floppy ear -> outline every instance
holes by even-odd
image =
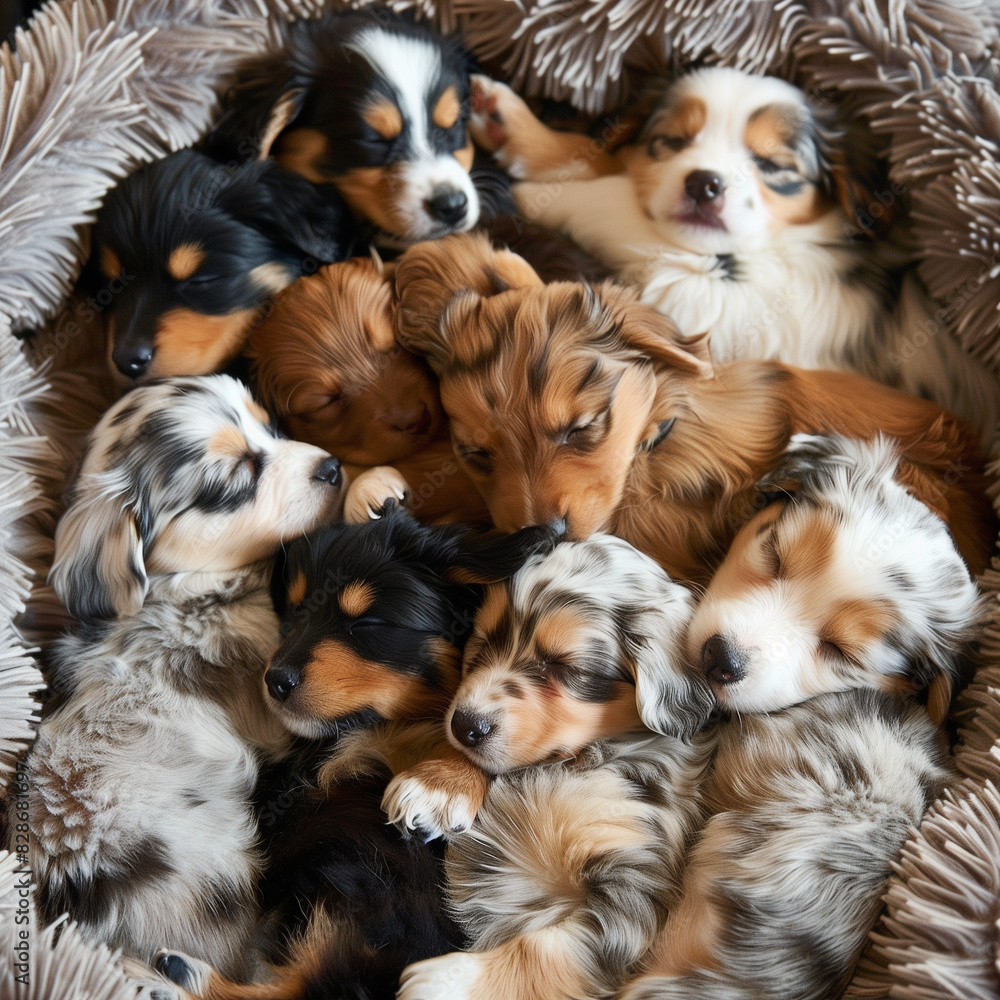
[[[474,293],[472,298],[489,297],[513,288],[539,287],[543,284],[535,271],[519,256],[507,250],[495,250],[484,234],[460,234],[418,244],[406,251],[399,260],[395,274],[396,289],[400,305],[397,315],[397,333],[403,346],[426,357],[433,367],[445,364],[450,354],[449,338],[442,330],[441,318],[456,295]]]
[[[74,486],[70,506],[59,521],[55,536],[55,558],[48,579],[63,603],[74,616],[83,619],[108,619],[135,614],[141,607],[149,586],[143,558],[143,542],[128,484],[121,476],[113,473],[83,474]]]
[[[707,332],[688,337],[683,336],[673,321],[653,307],[634,301],[634,293],[611,282],[605,282],[595,289],[600,300],[622,317],[621,337],[633,349],[649,358],[653,363],[690,373],[698,378],[710,378],[714,373],[709,347],[709,336]]]
[[[641,613],[632,617],[622,627],[622,640],[633,664],[637,706],[644,725],[660,734],[684,738],[692,736],[706,724],[716,706],[714,695],[700,672],[690,669],[684,657],[684,637],[693,606],[677,584],[664,587],[658,600],[649,604]]]
[[[285,51],[264,55],[240,65],[239,81],[224,96],[225,109],[218,122],[202,143],[203,150],[220,162],[244,162],[266,158],[277,137],[297,117],[308,91],[298,78]]]
[[[500,582],[514,576],[532,557],[548,555],[565,533],[565,527],[562,523],[555,525],[539,525],[527,527],[509,535],[478,534],[466,531],[457,539],[456,550],[445,573],[446,578],[453,582],[465,584],[487,584]]]
[[[788,496],[802,490],[814,490],[830,480],[831,475],[838,468],[856,466],[856,457],[852,452],[851,442],[839,435],[818,435],[799,433],[792,437],[777,466],[760,479],[757,485],[764,495],[777,494]]]
[[[839,120],[836,107],[810,100],[817,175],[820,186],[828,197],[838,203],[851,223],[867,236],[877,240],[886,239],[900,208],[901,189],[890,180],[883,142],[874,137],[869,127],[856,117],[845,123]]]
[[[335,188],[321,189],[298,175],[268,162],[239,167],[217,198],[217,204],[232,216],[259,232],[275,244],[277,250],[298,259],[296,272],[289,277],[289,282],[304,273],[310,273],[322,265],[349,258],[355,235],[353,217]]]

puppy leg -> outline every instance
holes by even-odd
[[[405,480],[399,472],[390,466],[379,466],[367,470],[359,475],[350,486],[345,501],[343,517],[347,523],[363,523],[381,516],[380,512],[387,502],[404,503],[409,494],[409,488]]]
[[[453,836],[466,830],[471,826],[481,807],[489,786],[489,778],[467,758],[442,738],[434,756],[397,775],[387,787],[381,804],[389,820],[404,832],[417,832],[427,840]]]
[[[522,180],[561,180],[593,178],[620,171],[620,167],[616,160],[591,138],[581,134],[553,131],[537,119],[522,99],[509,86],[484,76],[472,76],[472,115],[470,121],[470,131],[477,144],[494,154],[495,159],[512,177]]]

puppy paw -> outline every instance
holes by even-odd
[[[469,997],[481,973],[481,959],[473,953],[460,953],[456,952],[412,964],[405,969],[401,976],[397,1000],[464,1000]]]
[[[382,800],[382,807],[390,821],[403,832],[415,834],[426,841],[457,835],[469,829],[474,821],[482,801],[479,797],[433,782],[426,762],[394,777],[387,787]]]
[[[526,176],[519,164],[529,155],[533,137],[539,129],[546,131],[525,102],[507,85],[481,75],[474,75],[472,79],[470,132],[477,145],[494,155],[496,160],[515,177]]]
[[[361,523],[381,517],[388,504],[405,503],[409,495],[409,487],[405,480],[397,470],[389,466],[380,466],[365,471],[358,476],[350,486],[345,500],[343,518],[348,523]]]
[[[157,953],[154,964],[157,971],[168,980],[181,988],[185,993],[180,995],[194,994],[199,995],[207,989],[213,970],[209,964],[180,952],[163,949]]]

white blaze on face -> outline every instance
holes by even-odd
[[[397,202],[394,213],[401,231],[391,234],[408,243],[471,229],[478,222],[480,206],[478,195],[468,173],[452,153],[436,151],[431,140],[431,130],[436,128],[428,112],[442,73],[441,55],[437,48],[417,38],[411,38],[372,27],[359,32],[351,46],[392,86],[408,138],[409,148],[403,160],[389,168],[394,174],[393,192]],[[465,216],[452,224],[433,217],[427,206],[431,199],[445,191],[461,192],[466,198]]]

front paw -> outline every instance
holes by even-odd
[[[344,506],[343,518],[345,522],[357,524],[381,517],[389,505],[405,503],[409,496],[409,487],[402,475],[391,466],[380,466],[364,471],[354,480],[348,491]]]
[[[476,954],[457,952],[418,962],[406,967],[401,976],[397,1000],[467,1000],[480,975],[482,962]]]
[[[453,789],[448,789],[437,784],[419,771],[427,765],[420,765],[396,776],[387,787],[382,800],[382,807],[390,821],[405,833],[414,833],[426,841],[457,835],[469,829],[474,821],[481,803],[481,798]]]
[[[472,79],[471,115],[469,125],[470,134],[478,146],[493,154],[496,161],[515,177],[526,177],[532,154],[532,146],[547,132],[521,97],[505,84],[477,74]]]

